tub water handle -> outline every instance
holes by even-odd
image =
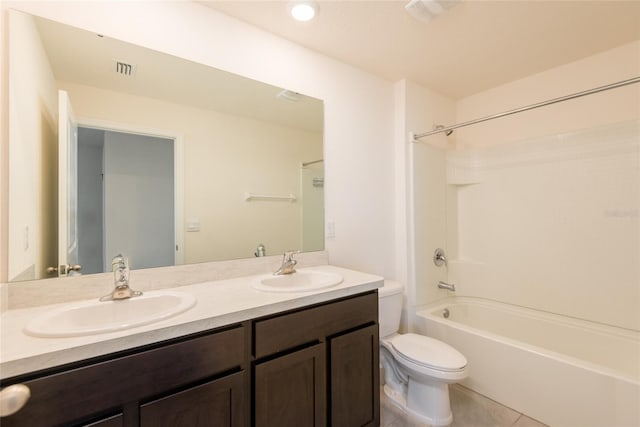
[[[439,248],[437,248],[434,253],[433,257],[433,261],[435,265],[439,267],[443,265],[448,268],[448,265],[446,255],[443,249]]]

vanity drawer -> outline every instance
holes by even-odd
[[[245,327],[238,327],[233,329],[221,331],[102,362],[77,368],[25,382],[31,391],[31,398],[22,410],[11,416],[2,419],[2,427],[21,426],[59,425],[81,420],[94,415],[119,408],[128,403],[143,400],[231,370],[244,368],[245,356]]]
[[[378,296],[376,291],[367,294],[289,313],[270,318],[255,321],[254,330],[254,354],[257,359],[316,341],[323,341],[326,337],[364,325],[376,323],[378,319]]]

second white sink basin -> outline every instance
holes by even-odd
[[[63,337],[82,336],[123,330],[163,320],[183,312],[194,306],[196,302],[195,296],[187,293],[168,291],[152,291],[137,297],[115,301],[98,301],[98,299],[69,304],[49,311],[35,318],[27,324],[24,330],[26,334],[38,337]]]
[[[268,292],[308,292],[336,286],[344,280],[341,275],[334,273],[311,270],[299,270],[294,273],[283,275],[271,275],[262,277],[252,283],[252,287],[255,289]]]

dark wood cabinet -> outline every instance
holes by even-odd
[[[255,427],[288,426],[340,426],[349,427],[378,426],[380,422],[379,407],[379,391],[378,300],[377,293],[374,292],[256,320],[254,324],[254,367],[253,371]]]
[[[377,292],[373,291],[252,320],[218,329],[76,363],[60,368],[3,380],[0,388],[19,382],[29,387],[32,397],[20,411],[1,420],[2,427],[41,427],[64,426],[103,427],[269,427],[379,426],[378,309]]]
[[[330,364],[331,368],[329,385],[330,391],[331,425],[335,427],[370,426],[378,426],[380,422],[379,397],[379,368],[378,325],[373,325],[329,339]]]
[[[326,377],[325,344],[319,344],[255,365],[255,398],[254,402],[255,416],[255,427],[305,426],[310,427],[326,426]]]
[[[170,404],[180,401],[181,391],[193,397],[201,384],[236,373],[241,376],[248,375],[246,368],[247,361],[245,344],[248,327],[238,326],[222,330],[161,344],[155,348],[133,351],[129,354],[119,356],[20,382],[28,386],[31,392],[31,398],[21,410],[10,416],[1,418],[2,427],[24,426],[41,427],[77,425],[107,427],[116,426],[132,427],[139,425],[140,405],[153,399],[159,399],[171,392],[176,399],[158,400]],[[244,418],[234,419],[232,426],[245,426]],[[203,424],[189,424],[193,426],[205,426],[218,425],[210,422]],[[245,413],[246,407],[228,410]],[[244,405],[243,399],[232,403]]]

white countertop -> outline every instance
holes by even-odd
[[[368,291],[382,286],[383,277],[327,265],[322,265],[308,269],[338,273],[343,277],[342,283],[333,287],[312,292],[282,293],[265,292],[253,289],[250,284],[265,274],[224,280],[206,282],[174,288],[174,290],[193,294],[197,300],[196,305],[188,311],[162,321],[122,331],[69,338],[38,338],[26,335],[23,331],[26,324],[35,317],[47,311],[67,304],[58,304],[6,311],[0,318],[0,378],[4,379],[23,374],[150,344],[297,308]]]

